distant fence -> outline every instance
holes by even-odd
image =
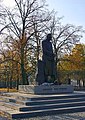
[[[1,81],[0,79],[0,88],[7,88],[8,87],[7,82],[8,81]],[[16,86],[16,82],[14,81],[12,81],[12,85],[11,85],[14,89]],[[10,87],[10,84],[9,85]]]
[[[85,91],[85,87],[81,86],[83,87],[79,86],[81,87],[77,86],[75,86],[74,89],[76,91]]]

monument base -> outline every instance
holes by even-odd
[[[19,92],[31,94],[45,94],[43,95],[48,94],[58,94],[63,93],[61,94],[66,93],[71,93],[75,90],[74,89],[72,85],[19,85]]]

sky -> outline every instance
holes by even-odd
[[[53,9],[58,12],[58,17],[60,17],[64,16],[62,21],[64,25],[65,24],[69,24],[67,23],[72,24],[78,26],[83,26],[84,30],[85,28],[85,12],[84,14],[85,10],[85,0],[46,0],[49,7],[47,7],[51,10],[53,10]],[[9,6],[12,7],[13,3],[14,5],[13,0],[4,0],[4,3]],[[81,41],[81,43],[85,43],[85,34],[84,37]]]
[[[69,24],[67,23],[72,24],[78,26],[83,26],[84,30],[85,28],[85,0],[47,0],[47,2],[49,5],[49,9],[52,10],[53,9],[58,12],[58,16],[64,16],[62,22],[65,24]],[[83,39],[82,37],[81,43],[85,43],[85,34]]]

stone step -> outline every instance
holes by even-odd
[[[33,97],[29,98],[30,97],[21,96],[17,96],[17,98],[15,99],[27,101],[28,100],[36,101],[43,100],[51,99],[49,100],[54,99],[61,99],[74,98],[85,97],[85,94],[78,94],[80,95],[76,94],[70,94],[66,95],[67,94],[63,95],[45,95]]]
[[[0,96],[0,101],[10,102],[9,101],[10,97],[2,96]]]
[[[63,94],[49,95],[40,95],[26,94],[21,93],[17,92],[19,93],[4,93],[3,96],[5,97],[12,98],[16,98],[14,99],[18,100],[22,101],[20,100],[25,101],[30,100],[35,101],[40,100],[44,100],[51,99],[49,100],[54,99],[59,99],[70,98],[74,98],[85,97],[85,93],[79,93],[75,92],[70,94]],[[12,99],[11,100],[12,102]]]
[[[52,109],[60,108],[73,107],[80,106],[84,106],[85,102],[85,101],[78,101],[80,102],[76,102],[64,103],[60,103],[56,104],[58,103],[54,104],[46,104],[42,105],[30,106],[23,106],[21,107],[20,105],[19,111],[24,111],[22,112],[28,111],[39,110]]]
[[[2,97],[1,101],[7,102],[8,103],[9,102],[18,104],[23,105],[30,106],[39,105],[50,104],[63,103],[74,102],[85,101],[85,97],[71,98],[57,99],[52,99],[40,100],[34,101],[36,100],[26,100],[28,101],[19,100],[15,98],[6,97]]]
[[[15,93],[12,97],[12,94],[10,97],[10,93],[5,96],[4,94],[4,96],[0,96],[0,99],[4,100],[8,102],[8,101],[11,102],[16,102],[16,100],[23,101],[38,101],[45,100],[49,100],[53,99],[51,100],[55,99],[59,100],[57,99],[65,99],[70,98],[68,99],[73,98],[78,98],[83,97],[81,98],[85,97],[85,94],[72,94],[58,95],[31,95],[27,94],[29,95],[23,95],[23,93],[21,97],[21,93],[19,96],[19,94],[15,95]]]
[[[6,120],[11,120],[12,119],[12,115],[11,112],[15,113],[13,109],[6,107],[2,105],[0,105],[0,117],[4,118],[3,117],[8,119]],[[18,112],[17,111],[17,113],[18,113]]]
[[[1,107],[0,112],[0,116],[5,117],[11,120],[15,119],[19,119],[24,118],[22,119],[28,118],[41,116],[54,115],[68,113],[83,112],[85,111],[85,106],[71,107],[59,108],[53,109],[49,109],[43,110],[45,109],[41,110],[31,111],[25,112],[21,112],[17,110],[13,110],[9,108],[2,106]]]
[[[41,116],[56,114],[68,113],[75,112],[81,112],[85,111],[85,105],[84,107],[85,101],[85,94],[70,94],[66,95],[68,94],[62,95],[42,95],[44,96],[38,95],[39,96],[35,95],[31,95],[25,94],[26,95],[21,94],[23,95],[17,93],[13,95],[13,94],[14,93],[0,96],[0,116],[6,115],[7,116],[11,118],[17,119],[20,118],[25,118]]]
[[[24,112],[20,112],[16,113],[18,112],[13,113],[12,111],[11,115],[13,119],[24,118],[29,118],[33,117],[31,118],[41,116],[53,115],[57,114],[55,115],[59,114],[70,113],[81,112],[85,111],[85,106],[79,106],[77,107],[72,107],[64,108],[52,109],[40,110],[34,111]]]
[[[0,106],[3,106],[9,108],[13,110],[19,110],[20,107],[22,107],[22,108],[26,106],[22,105],[10,102],[6,102],[0,101]]]
[[[81,101],[85,101],[85,97],[80,97],[82,98],[75,98],[61,99],[54,99],[50,100],[49,99],[47,100],[32,101],[21,101],[21,104],[23,104],[27,106],[41,105],[47,104],[51,104],[62,103],[75,102]]]
[[[45,104],[41,104],[33,105],[29,106],[31,105],[28,106],[15,103],[10,102],[6,102],[0,101],[0,107],[1,105],[9,108],[10,108],[14,110],[25,111],[30,111],[37,110],[48,109],[57,108],[70,107],[79,106],[83,106],[85,103],[85,101],[81,101],[75,102],[76,101],[72,102],[65,102],[59,103],[55,102],[57,103],[54,102],[49,104],[50,103]]]

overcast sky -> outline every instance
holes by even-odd
[[[85,28],[85,12],[84,14],[85,10],[85,0],[46,0],[49,6],[49,9],[52,10],[53,9],[58,12],[58,16],[64,16],[63,20],[61,21],[65,24],[69,23],[72,24],[79,26],[83,26],[84,30]],[[4,0],[4,3],[6,3],[6,5],[10,6],[10,7],[14,5],[13,1],[15,0]],[[81,42],[84,42],[85,44],[85,37],[84,37]]]

